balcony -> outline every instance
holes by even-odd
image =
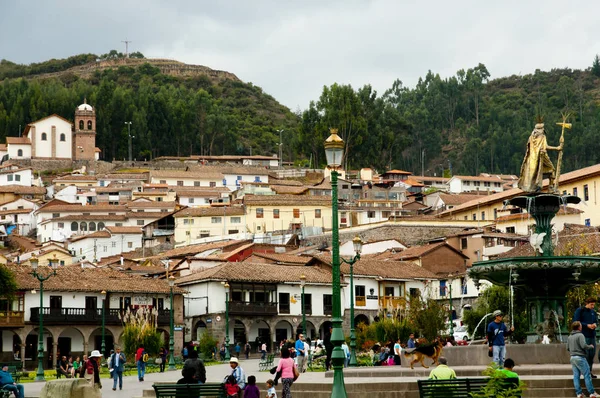
[[[229,304],[229,313],[233,315],[260,315],[269,316],[278,314],[278,303],[256,302],[230,301]]]
[[[55,308],[43,307],[43,311],[44,323],[48,325],[57,324],[85,324],[100,325],[102,322],[102,309],[70,308]],[[117,309],[106,309],[105,322],[108,325],[122,325],[121,317],[125,310]],[[168,325],[170,322],[170,311],[168,310],[158,310],[157,321],[159,325]],[[39,323],[39,307],[33,307],[31,310],[30,322],[35,323]]]
[[[331,304],[324,304],[323,308],[324,314],[325,315],[332,315],[333,309],[333,305]]]
[[[24,327],[24,311],[1,310],[0,313],[0,327]]]
[[[363,307],[366,306],[366,296],[356,296],[355,299],[355,306],[359,307]]]
[[[393,308],[402,307],[406,307],[407,303],[405,297],[399,296],[386,296],[384,297],[380,297],[379,300],[379,304],[380,308],[386,308],[390,307]]]

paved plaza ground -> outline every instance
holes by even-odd
[[[419,379],[426,378],[429,373],[430,369],[416,368],[414,370],[396,367],[369,367],[365,368],[346,369],[346,383],[377,383],[384,381],[388,383],[399,382],[415,382]],[[124,376],[124,387],[122,391],[112,391],[112,379],[102,379],[103,388],[102,393],[103,397],[142,397],[143,390],[152,389],[153,382],[176,382],[181,376],[181,370],[169,372],[147,374],[144,382],[139,382],[136,375]],[[571,380],[571,365],[526,365],[515,368],[523,380],[537,380],[549,378]],[[259,387],[262,392],[266,380],[273,377],[269,372],[260,372],[258,368],[259,360],[255,359],[241,360],[240,364],[247,374],[256,376]],[[301,375],[297,383],[308,384],[332,384],[332,375],[324,372],[308,372]],[[207,367],[207,382],[219,382],[223,380],[224,376],[230,373],[230,368],[228,364],[220,364]],[[475,377],[484,369],[480,366],[460,366],[454,368],[459,377]],[[26,383],[25,388],[25,394],[27,398],[39,397],[44,383]]]

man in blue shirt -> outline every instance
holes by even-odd
[[[502,369],[503,367],[506,353],[505,340],[505,336],[509,335],[514,331],[514,327],[508,328],[503,322],[503,313],[499,310],[493,311],[494,320],[488,324],[487,331],[487,335],[490,353],[491,351],[493,355],[493,362],[498,363],[498,368]]]
[[[585,304],[583,307],[579,307],[575,312],[573,318],[573,322],[578,321],[580,322],[582,326],[581,330],[585,340],[586,344],[594,347],[587,350],[586,355],[586,359],[590,368],[590,373],[592,373],[592,369],[596,348],[596,338],[597,316],[595,309],[596,299],[595,297],[590,297],[585,300]],[[597,376],[592,374],[592,378],[596,378]]]
[[[407,343],[407,347],[405,348],[415,348],[416,346],[414,337],[414,333],[410,333],[408,342]]]
[[[16,398],[24,398],[24,388],[22,384],[15,383],[11,373],[8,372],[8,366],[4,364],[0,373],[0,387],[8,391],[14,392]]]
[[[301,332],[299,335],[294,347],[296,351],[297,368],[300,370],[304,368],[304,362],[306,359],[306,355],[304,343],[304,336]]]

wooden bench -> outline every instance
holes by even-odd
[[[17,383],[19,383],[20,380],[23,375],[23,372],[18,370],[19,369],[15,366],[8,365],[8,372],[12,374],[13,380]]]
[[[473,393],[477,393],[488,384],[490,378],[455,378],[457,379],[437,380],[418,380],[419,394],[420,398],[471,398]],[[513,388],[519,385],[518,379],[508,378],[501,381],[505,385],[506,389]]]
[[[218,383],[208,383],[204,384],[152,384],[157,398],[197,398],[201,396],[204,397],[213,397],[226,398],[227,396],[224,384]]]
[[[260,360],[259,365],[259,370],[262,371],[268,370],[273,366],[274,358],[274,354],[269,354],[264,360]]]

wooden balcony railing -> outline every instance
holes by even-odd
[[[379,298],[379,306],[382,308],[386,308],[390,307],[395,308],[400,307],[404,307],[408,304],[407,303],[405,298],[401,296],[385,296]]]
[[[24,311],[1,310],[0,313],[0,327],[24,327]]]
[[[323,309],[324,311],[324,315],[332,315],[333,309],[333,305],[331,304],[324,304]]]
[[[362,307],[362,306],[366,306],[366,296],[356,296],[355,299],[355,306]]]
[[[278,303],[255,302],[229,301],[229,313],[233,315],[242,315],[246,314],[253,315],[277,315],[278,311]]]
[[[57,324],[101,324],[102,320],[102,309],[70,308],[55,308],[43,307],[42,310],[43,311],[44,323],[48,325]],[[107,309],[105,315],[105,323],[108,325],[118,325],[122,324],[122,317],[126,310],[120,309]],[[168,325],[170,322],[170,312],[167,308],[163,310],[158,310],[157,321],[158,325]],[[30,322],[35,323],[39,322],[39,307],[31,307]],[[133,308],[131,311],[135,311]]]

